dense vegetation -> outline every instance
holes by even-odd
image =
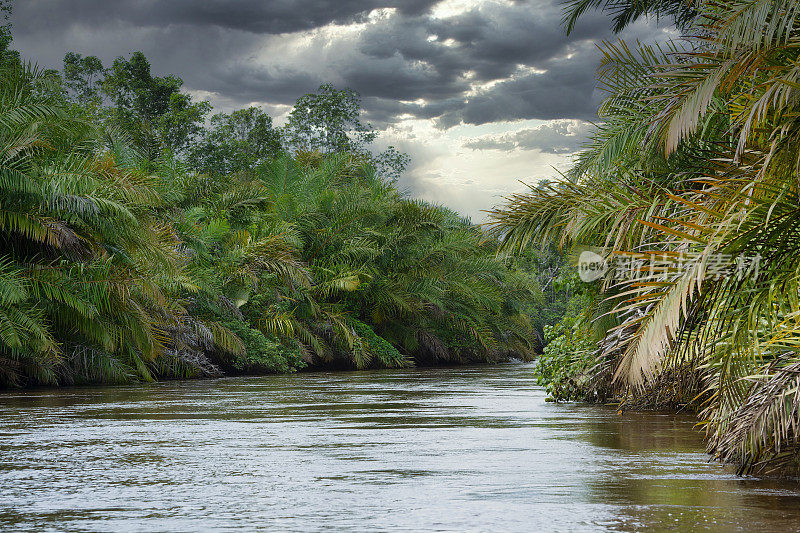
[[[673,17],[683,39],[658,45],[608,43],[598,78],[608,95],[599,110],[601,121],[564,181],[536,187],[510,199],[509,205],[493,215],[507,250],[512,251],[533,242],[556,243],[575,253],[592,246],[610,265],[604,276],[585,290],[586,303],[552,333],[557,338],[540,364],[541,376],[557,397],[620,400],[628,407],[696,406],[706,428],[710,452],[719,460],[736,465],[739,472],[797,472],[800,456],[800,355],[800,119],[800,3],[795,0],[727,0],[711,2],[630,2],[626,0],[580,0],[569,5],[568,27],[588,8],[600,7],[613,13],[617,31],[643,14]],[[585,326],[602,318],[598,335]]]
[[[361,121],[357,94],[328,85],[300,98],[282,129],[257,107],[209,116],[210,106],[182,92],[180,78],[152,76],[148,61],[139,51],[107,68],[96,57],[67,53],[63,72],[45,71],[22,64],[3,38],[0,83],[0,385],[13,386],[116,382],[237,373],[286,372],[312,366],[355,368],[494,361],[512,357],[530,359],[538,345],[543,300],[537,277],[522,268],[540,256],[528,256],[510,265],[496,260],[497,242],[451,210],[404,197],[393,183],[409,158],[393,148],[376,155],[369,148],[377,133]]]

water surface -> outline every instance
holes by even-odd
[[[557,531],[735,531],[800,531],[800,484],[738,478],[719,466],[708,462],[692,417],[660,414],[617,414],[609,407],[548,403],[532,378],[530,365],[306,374],[115,387],[0,394],[0,531],[156,531],[280,529],[294,531],[344,530]]]

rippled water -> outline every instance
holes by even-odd
[[[493,367],[306,374],[118,387],[0,394],[0,529],[35,531],[156,531],[281,529],[286,530],[621,530],[800,531],[800,484],[737,478],[706,459],[691,417],[651,414],[616,414],[613,409],[595,406],[549,404],[533,381],[529,365],[503,365]]]

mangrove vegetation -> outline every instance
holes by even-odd
[[[680,38],[664,43],[608,42],[597,80],[607,96],[598,110],[599,119],[590,140],[561,181],[536,185],[493,213],[494,226],[509,253],[533,243],[559,246],[569,255],[601,258],[600,278],[588,284],[577,281],[573,307],[561,323],[547,330],[550,342],[538,364],[539,377],[555,398],[621,402],[621,408],[690,408],[698,411],[712,457],[735,466],[740,473],[797,473],[800,448],[800,197],[800,3],[795,0],[651,1],[579,0],[569,3],[565,20],[569,30],[585,10],[599,8],[611,14],[617,32],[643,15],[674,21]]]
[[[371,147],[378,132],[360,120],[359,95],[327,84],[300,98],[280,129],[260,107],[213,114],[209,104],[191,99],[177,76],[153,76],[147,58],[138,51],[105,67],[97,57],[66,53],[63,71],[48,71],[26,63],[9,46],[9,33],[5,27],[0,80],[0,385],[15,386],[109,383],[249,373],[288,372],[306,368],[371,368],[531,359],[541,344],[545,305],[537,274],[525,266],[546,257],[532,253],[512,263],[497,260],[497,242],[468,220],[447,208],[408,198],[395,184],[410,159],[392,147],[377,154]]]

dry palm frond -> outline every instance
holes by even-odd
[[[730,417],[725,426],[710,442],[709,449],[719,460],[737,465],[738,473],[747,474],[757,471],[761,473],[798,467],[797,452],[800,446],[800,365],[791,353],[777,358],[762,374],[749,377],[750,391],[745,400]]]

